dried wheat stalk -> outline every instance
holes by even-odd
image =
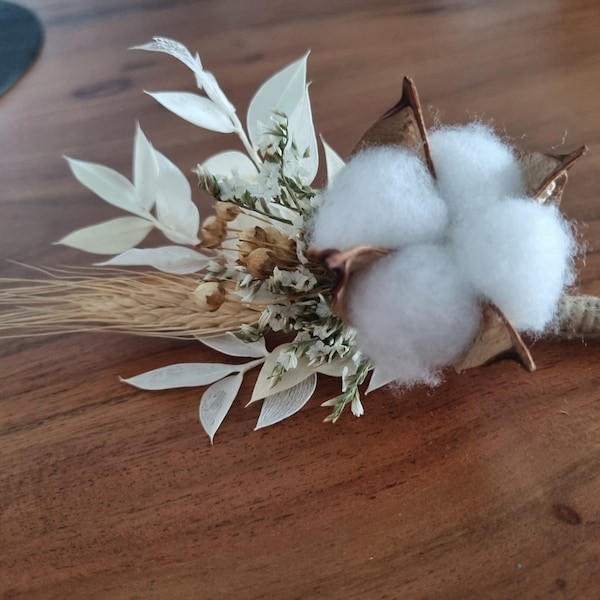
[[[68,271],[62,275],[56,272],[51,273],[53,279],[4,279],[2,283],[8,283],[16,287],[0,290],[0,331],[3,337],[18,337],[80,331],[111,331],[150,336],[184,339],[192,339],[237,330],[243,325],[256,322],[264,306],[241,302],[238,296],[225,290],[221,304],[216,310],[195,293],[201,280],[194,276],[171,275],[159,272],[136,273],[113,271],[112,275],[94,276],[88,271],[81,275]]]

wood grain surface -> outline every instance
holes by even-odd
[[[0,597],[36,599],[399,599],[404,600],[569,599],[592,600],[600,597],[600,345],[537,341],[532,349],[539,370],[532,375],[507,361],[461,375],[448,373],[445,383],[433,391],[418,387],[400,396],[384,390],[367,397],[363,419],[346,415],[334,426],[321,423],[328,411],[318,405],[336,392],[338,382],[323,378],[317,400],[283,424],[253,433],[258,407],[243,408],[251,392],[249,381],[211,447],[196,418],[200,389],[145,393],[120,384],[118,378],[174,362],[224,359],[199,345],[112,335],[78,335],[0,341]],[[591,151],[572,171],[563,206],[589,247],[580,269],[581,291],[600,295],[600,11],[597,0],[346,0],[289,2],[268,0],[27,0],[48,29],[45,49],[30,73],[0,100],[0,269],[3,276],[27,273],[8,259],[32,265],[88,265],[94,258],[51,243],[73,229],[118,215],[72,179],[61,155],[104,163],[129,174],[134,123],[138,119],[155,145],[188,172],[200,160],[231,145],[233,138],[193,128],[160,108],[142,90],[193,89],[188,72],[168,57],[126,50],[157,35],[174,37],[201,53],[205,66],[215,74],[242,114],[256,87],[270,74],[312,48],[309,66],[314,115],[318,130],[341,154],[349,151],[365,129],[398,99],[403,74],[415,78],[428,121],[463,122],[475,116],[491,121],[524,149],[572,149],[585,142]]]

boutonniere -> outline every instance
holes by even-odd
[[[191,125],[238,137],[245,151],[231,150],[203,159],[194,171],[199,191],[194,191],[187,175],[150,142],[138,123],[134,133],[132,181],[108,167],[70,158],[66,159],[75,179],[125,215],[69,233],[57,243],[104,256],[87,270],[49,271],[44,279],[11,281],[0,293],[0,328],[6,336],[106,330],[131,334],[196,340],[236,361],[161,365],[154,370],[122,379],[125,383],[147,390],[203,386],[199,418],[211,441],[235,399],[247,373],[259,370],[250,402],[262,402],[257,428],[269,426],[294,414],[313,396],[320,375],[340,378],[340,394],[321,403],[332,408],[325,421],[336,421],[348,405],[355,416],[363,415],[363,396],[389,383],[400,390],[419,384],[440,385],[445,368],[465,370],[511,355],[532,371],[536,366],[521,335],[583,336],[598,334],[598,298],[567,295],[576,278],[572,264],[579,251],[572,225],[558,210],[570,165],[585,152],[584,146],[567,155],[521,154],[484,122],[426,129],[416,87],[405,78],[401,99],[364,134],[346,162],[315,132],[306,78],[307,54],[264,82],[250,102],[245,125],[212,73],[205,69],[199,56],[173,40],[157,38],[137,50],[167,53],[191,69],[199,92],[150,92],[152,98]],[[213,214],[201,216],[194,200],[195,194],[208,193],[215,201]],[[165,246],[146,247],[143,240],[155,228],[166,238]],[[315,187],[321,154],[328,179],[324,188]],[[271,348],[265,341],[271,331],[285,334],[285,342]]]

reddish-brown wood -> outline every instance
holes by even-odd
[[[259,407],[243,408],[251,393],[248,385],[210,446],[197,421],[198,389],[146,394],[123,385],[117,379],[172,362],[223,358],[198,346],[177,342],[84,334],[60,337],[1,341],[2,385],[0,405],[0,596],[10,598],[403,599],[436,600],[562,598],[592,600],[600,588],[600,345],[537,342],[532,349],[539,370],[532,374],[507,361],[460,375],[451,373],[433,393],[420,387],[398,396],[384,390],[366,398],[364,418],[343,417],[335,426],[320,423],[328,412],[315,401],[286,422],[264,431],[252,432]],[[337,150],[346,154],[367,127],[399,96],[404,74],[416,80],[429,126],[439,109],[444,122],[464,121],[474,114],[490,121],[525,148],[563,154],[585,142],[591,152],[573,168],[562,206],[590,245],[580,276],[582,292],[600,294],[600,207],[597,196],[600,168],[600,16],[596,0],[476,2],[441,0],[376,0],[283,2],[231,0],[196,2],[180,0],[27,0],[47,26],[47,45],[31,72],[0,100],[0,252],[2,276],[25,273],[7,258],[33,265],[89,264],[92,258],[51,243],[72,229],[117,215],[71,179],[61,154],[102,162],[129,173],[134,120],[139,119],[154,144],[186,170],[216,150],[228,148],[234,139],[193,128],[161,109],[141,90],[192,89],[188,72],[167,57],[126,51],[154,35],[174,36],[198,51],[242,113],[255,88],[271,73],[311,48],[311,91],[317,128]],[[319,398],[324,400],[337,392],[337,382],[323,378]]]

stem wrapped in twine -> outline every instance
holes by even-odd
[[[566,339],[579,337],[580,338],[596,338],[600,337],[600,297],[583,295],[579,296],[563,295],[560,300],[559,307],[559,336]]]

